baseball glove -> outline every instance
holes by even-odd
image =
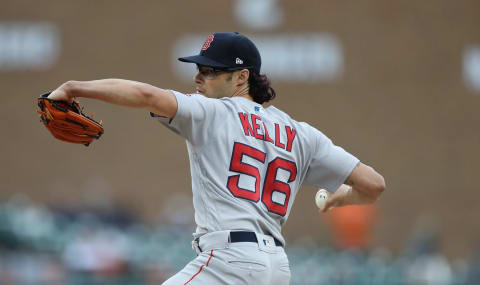
[[[60,140],[72,143],[81,144],[88,146],[93,140],[98,139],[105,132],[100,122],[98,122],[87,116],[83,112],[83,110],[77,102],[70,103],[63,101],[58,101],[47,98],[51,92],[41,95],[38,99],[38,104],[39,110],[36,111],[40,114],[41,120],[54,137]]]

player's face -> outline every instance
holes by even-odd
[[[216,70],[210,67],[202,66],[197,66],[198,72],[194,77],[194,81],[196,84],[196,91],[208,97],[214,98],[231,97],[234,91],[234,85],[232,81],[232,71],[228,71]]]

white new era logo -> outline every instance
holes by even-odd
[[[243,64],[243,60],[239,59],[241,58],[236,58],[236,64]]]

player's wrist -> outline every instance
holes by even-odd
[[[68,102],[72,101],[75,96],[73,94],[76,87],[75,87],[77,83],[74,81],[67,81],[58,87],[55,91],[56,93],[61,94],[62,97],[66,98]]]

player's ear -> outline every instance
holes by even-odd
[[[241,69],[243,70],[239,70],[237,75],[236,82],[237,80],[237,85],[242,85],[248,82],[248,80],[250,73],[248,69]]]

